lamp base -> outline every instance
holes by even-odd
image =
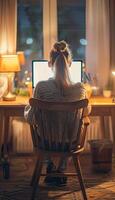
[[[15,101],[16,99],[16,95],[15,95],[10,92],[5,96],[3,96],[3,100],[6,101]]]

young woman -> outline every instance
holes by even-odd
[[[51,50],[50,54],[50,58],[48,63],[49,67],[51,67],[54,73],[54,77],[50,78],[49,80],[38,82],[38,84],[37,84],[34,92],[33,97],[43,100],[54,101],[74,101],[86,98],[86,90],[83,83],[79,83],[73,84],[70,79],[69,74],[69,67],[71,67],[72,59],[72,55],[68,45],[65,41],[59,41],[61,42],[56,42]],[[34,110],[29,106],[31,105],[27,105],[24,113],[25,117],[29,123],[34,123],[34,118],[35,110]],[[47,170],[47,172],[49,172],[55,168],[51,160],[49,160]],[[66,161],[64,160],[63,160],[58,167],[59,172],[64,170]],[[56,179],[60,184],[66,182],[66,179]],[[51,179],[46,179],[45,178],[46,182],[50,182],[53,180]],[[89,111],[89,107],[86,112],[88,113]]]

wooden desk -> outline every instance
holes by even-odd
[[[8,134],[9,129],[9,125],[10,117],[19,116],[23,116],[24,114],[24,108],[25,106],[28,102],[28,98],[24,97],[18,97],[17,96],[16,101],[0,101],[0,119],[1,117],[0,124],[0,130],[2,130],[0,134],[0,145],[4,143],[5,144],[7,144]],[[90,103],[92,106],[91,116],[100,116],[102,120],[104,117],[105,116],[111,116],[112,124],[113,140],[115,145],[115,103],[112,103],[112,98],[106,98],[100,97],[102,98],[97,97],[96,98],[92,98],[90,99]]]
[[[90,103],[92,106],[91,116],[99,116],[101,120],[101,124],[103,125],[103,131],[105,134],[104,123],[104,117],[106,116],[110,116],[111,118],[112,126],[113,142],[114,146],[113,144],[113,150],[115,154],[115,103],[112,103],[112,98],[96,97],[94,99],[94,97],[90,99]],[[109,132],[108,135],[104,135],[104,139],[105,138],[109,137]]]
[[[26,97],[18,97],[17,96],[16,101],[0,101],[0,131],[1,129],[0,136],[0,148],[2,144],[6,144],[4,145],[5,147],[8,142],[8,138],[9,128],[10,117],[14,117],[18,116],[19,117],[23,117],[24,115],[24,110],[25,104],[26,106],[28,102],[28,98]]]

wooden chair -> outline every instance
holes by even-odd
[[[46,158],[46,154],[51,156],[53,157],[56,155],[60,157],[72,157],[76,172],[80,185],[82,193],[84,200],[88,200],[86,193],[83,179],[80,165],[79,158],[80,153],[84,150],[84,144],[87,127],[89,123],[90,122],[84,122],[85,117],[84,115],[84,111],[88,104],[88,100],[86,99],[74,102],[49,102],[43,101],[33,98],[32,97],[29,101],[30,105],[36,110],[35,113],[35,124],[31,125],[31,132],[34,146],[37,151],[37,160],[33,175],[32,177],[31,184],[33,187],[32,196],[32,200],[34,199],[37,186],[38,183],[41,175],[43,163],[44,158]],[[68,175],[68,173],[65,173],[65,175]],[[72,175],[72,173],[69,173],[69,175]],[[55,176],[57,175],[61,175],[59,174],[55,174]],[[59,132],[62,131],[61,133]]]

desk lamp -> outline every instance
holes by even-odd
[[[112,75],[115,76],[115,71],[112,71]]]
[[[20,71],[20,67],[19,62],[18,55],[1,55],[0,58],[0,73],[7,73],[8,82],[7,85],[8,83],[7,93],[4,97],[3,95],[3,100],[8,101],[13,101],[17,98],[16,97],[13,93],[12,95],[13,82],[14,76],[14,72],[16,72]]]

